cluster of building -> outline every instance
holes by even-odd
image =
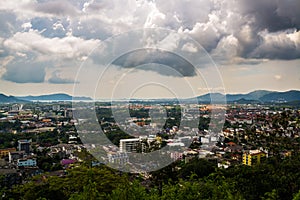
[[[41,107],[37,106],[32,109],[26,108],[21,104],[16,104],[9,106],[9,105],[1,107],[0,112],[1,115],[0,122],[9,122],[13,123],[17,121],[17,120],[21,123],[21,127],[23,132],[37,133],[48,131],[53,131],[56,127],[64,125],[73,125],[75,121],[73,120],[64,120],[72,118],[72,114],[73,112],[72,108],[62,107],[58,104],[46,104]],[[8,132],[17,133],[17,130],[13,129],[8,130],[0,130],[0,132]]]
[[[296,109],[292,109],[255,105],[231,105],[226,111],[224,128],[217,133],[211,130],[198,130],[198,127],[190,127],[188,126],[163,128],[163,124],[159,122],[151,122],[151,118],[143,118],[131,117],[122,122],[117,123],[110,121],[101,121],[100,124],[105,126],[103,130],[105,134],[109,134],[118,125],[120,129],[134,137],[127,139],[120,139],[119,146],[111,145],[104,145],[105,156],[101,154],[103,162],[107,164],[117,164],[124,165],[131,162],[130,155],[137,153],[145,154],[162,148],[172,160],[181,160],[186,162],[195,157],[200,158],[215,159],[219,167],[227,167],[231,165],[242,164],[250,166],[262,162],[273,154],[264,145],[265,141],[261,140],[261,146],[253,146],[248,137],[272,136],[275,132],[275,137],[280,136],[291,138],[295,138],[300,136],[300,128],[299,121],[293,120],[288,120],[285,126],[278,123],[274,123],[274,119],[284,112],[290,113],[292,119],[299,119],[300,111]],[[67,167],[83,161],[78,157],[78,153],[84,149],[83,145],[78,144],[78,139],[77,134],[74,130],[68,132],[68,141],[65,143],[59,142],[59,144],[45,147],[29,140],[18,140],[16,148],[0,149],[0,174],[6,171],[17,183],[19,175],[29,171],[33,174],[38,173],[39,167],[37,156],[32,150],[33,144],[39,152],[47,149],[47,156],[59,158],[61,165]],[[41,107],[37,106],[31,109],[24,109],[24,105],[16,104],[11,106],[1,107],[0,113],[1,115],[0,122],[13,122],[17,120],[21,123],[21,131],[36,134],[47,131],[61,130],[59,129],[66,125],[73,125],[78,122],[72,118],[73,109],[63,104],[46,104]],[[207,106],[201,106],[199,107],[185,107],[182,117],[188,124],[194,120],[200,114],[202,118],[209,119],[212,115],[211,110],[216,109],[221,111],[213,114],[218,115],[224,111],[224,106],[215,107]],[[16,130],[13,129],[9,130],[0,130],[3,132],[9,132],[18,134]],[[144,106],[136,105],[130,109],[144,109]],[[286,156],[291,155],[290,151],[282,150],[282,153]],[[91,149],[96,148],[97,144],[91,143]],[[247,132],[250,128],[252,131],[252,136]],[[97,165],[97,162],[93,162],[92,165]],[[110,108],[109,105],[104,108]],[[210,125],[215,126],[212,122]],[[168,109],[172,109],[171,105]],[[83,123],[85,119],[81,119]],[[12,172],[15,176],[11,176]]]
[[[67,104],[61,103],[43,103],[27,108],[30,106],[19,104],[12,104],[14,105],[4,104],[0,106],[0,121],[4,124],[12,124],[12,126],[4,127],[0,129],[0,133],[4,134],[6,133],[15,134],[17,139],[19,133],[30,135],[31,134],[37,138],[33,141],[32,139],[19,139],[17,142],[11,141],[12,144],[15,143],[13,148],[4,148],[0,149],[0,174],[5,175],[4,184],[8,187],[26,180],[26,178],[42,173],[43,171],[39,166],[43,165],[43,161],[39,161],[38,156],[39,152],[45,151],[49,157],[59,159],[58,163],[50,163],[51,165],[57,164],[62,166],[62,168],[67,168],[75,164],[83,161],[78,157],[78,153],[84,148],[83,145],[78,144],[78,138],[76,132],[72,130],[65,131],[61,134],[67,134],[68,139],[66,143],[62,143],[62,141],[57,141],[58,145],[54,145],[42,144],[39,140],[39,134],[56,131],[60,132],[61,129],[66,126],[71,127],[76,122],[71,118],[73,110]]]
[[[0,149],[0,174],[4,174],[4,185],[10,187],[15,184],[21,183],[22,181],[26,181],[26,178],[29,177],[40,174],[44,172],[39,166],[44,163],[38,163],[37,154],[33,152],[32,148],[34,143],[30,140],[18,140],[18,144],[17,148],[10,148]],[[66,169],[72,167],[79,165],[83,162],[83,158],[79,158],[78,154],[84,149],[84,145],[72,144],[59,144],[54,146],[46,147],[36,146],[36,151],[43,151],[47,152],[46,156],[60,160],[58,163],[51,163],[52,165],[56,164],[60,165],[62,169]],[[60,175],[64,174],[64,170],[61,170]]]
[[[17,149],[15,148],[0,149],[0,158],[8,158],[9,164],[10,166],[21,167],[36,167],[37,165],[36,158],[33,157],[30,153],[30,148],[31,140],[18,140],[18,145]]]
[[[179,129],[175,125],[174,128],[163,130],[170,135],[180,135],[175,139],[164,139],[160,138],[160,143],[164,142],[168,148],[176,146],[176,150],[167,151],[172,159],[177,160],[183,160],[187,163],[193,157],[213,159],[217,161],[219,167],[227,167],[231,165],[243,164],[249,166],[264,162],[265,159],[273,155],[274,152],[267,148],[267,144],[262,135],[269,137],[279,137],[296,138],[300,136],[300,123],[291,119],[299,119],[300,111],[296,109],[281,107],[277,106],[271,107],[264,105],[233,105],[226,111],[225,120],[227,124],[220,133],[214,133],[210,130],[204,130],[200,131],[189,128],[182,127]],[[143,141],[143,137],[137,135],[135,138],[127,139],[121,139],[119,149],[110,150],[108,154],[108,162],[117,163],[125,163],[130,161],[128,154],[137,152],[146,153]],[[129,129],[134,129],[134,132],[138,132],[139,126],[143,126],[147,130],[152,128],[152,132],[158,131],[157,126],[152,124],[136,124],[135,121],[144,121],[141,119],[135,119],[129,122]],[[286,122],[286,127],[278,123],[274,125],[274,120],[286,112],[290,114],[290,120]],[[201,107],[200,110],[204,117],[209,117],[210,113],[208,111],[213,108]],[[293,151],[282,149],[280,153],[283,157],[290,156]],[[261,147],[251,143],[250,137],[255,137],[257,142],[261,144]],[[148,136],[146,138],[148,145],[153,138]],[[189,108],[188,112],[192,112],[194,108]],[[249,130],[254,130],[254,132],[249,133]],[[221,107],[217,109],[223,109]]]

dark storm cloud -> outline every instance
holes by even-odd
[[[299,13],[300,5],[300,1],[298,0],[288,0],[283,1],[283,0],[278,2],[278,7],[277,12],[279,16],[288,17],[290,20],[299,31],[300,28],[300,11]]]
[[[292,40],[288,36],[287,38],[286,34],[294,34],[294,38],[298,37],[298,41],[300,38],[300,33],[296,34],[297,33],[290,33],[287,31],[277,34],[270,34],[267,36],[263,36],[265,35],[261,36],[264,37],[264,42],[259,46],[255,49],[254,49],[252,53],[252,57],[259,58],[277,59],[290,60],[297,58],[300,58],[300,49],[298,45]]]
[[[268,59],[272,59],[291,60],[300,58],[300,45],[299,47],[300,42],[298,37],[300,37],[299,33],[295,32],[295,28],[294,30],[288,30],[280,32],[276,32],[275,34],[269,33],[268,32],[268,36],[256,36],[256,40],[251,44],[243,44],[241,41],[240,44],[243,48],[243,53],[242,51],[241,56],[247,59],[256,58],[262,59],[266,58]]]
[[[240,31],[240,27],[235,27],[234,31],[234,36],[238,38],[240,47],[239,56],[246,58],[261,58],[290,60],[300,58],[300,53],[299,42],[300,38],[293,40],[286,36],[294,31],[300,31],[300,1],[296,0],[243,0],[238,2],[239,13],[250,21],[246,21],[243,23],[249,25],[251,34],[251,40],[247,42]],[[259,32],[268,32],[272,37],[263,37]],[[279,36],[274,36],[273,34],[277,34]]]
[[[271,32],[274,32],[287,29],[294,28],[300,29],[300,16],[299,11],[300,5],[300,1],[296,0],[250,0],[252,1],[246,0],[242,0],[241,3],[241,10],[242,14],[249,15],[255,17],[255,22],[253,25],[255,29],[260,30],[266,29]]]
[[[186,77],[195,76],[196,74],[194,66],[189,62],[183,58],[173,53],[164,51],[144,49],[140,49],[142,50],[137,50],[124,55],[115,60],[112,64],[123,67],[128,68],[134,68],[146,64],[159,64],[157,65],[148,65],[142,68],[144,70],[149,70],[154,71],[162,75],[169,76],[184,76]],[[158,65],[164,65],[169,67],[175,71],[166,70],[162,68]]]
[[[6,71],[2,76],[1,78],[8,81],[18,83],[40,83],[44,82],[46,73],[45,68],[46,67],[40,64],[42,63],[32,63],[24,62],[19,61],[21,62],[17,62],[10,64],[6,67]]]
[[[279,48],[274,45],[275,46],[267,47],[262,47],[258,48],[258,50],[253,52],[253,57],[258,58],[263,58],[274,59],[291,60],[296,58],[300,58],[300,51],[298,50],[296,50],[292,47],[286,46]]]

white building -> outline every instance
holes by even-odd
[[[137,148],[140,142],[140,139],[138,138],[132,138],[130,139],[121,139],[120,142],[120,152],[137,152]]]

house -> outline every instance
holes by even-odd
[[[174,151],[169,153],[171,154],[170,155],[171,159],[175,160],[174,161],[178,160],[182,160],[183,158],[183,153],[182,152]]]
[[[8,148],[4,149],[0,149],[0,158],[6,157],[9,156],[10,151],[11,152],[15,152],[17,150],[14,148]]]
[[[36,167],[37,165],[36,159],[18,159],[17,162],[17,166],[20,167]]]
[[[68,168],[70,168],[73,164],[77,162],[77,160],[73,159],[62,159],[60,163],[65,169]]]
[[[250,166],[252,165],[261,163],[262,161],[266,159],[267,154],[265,152],[258,150],[250,150],[245,152],[244,151],[243,158],[243,164],[246,165]]]

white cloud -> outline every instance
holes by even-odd
[[[227,63],[232,61],[232,59],[236,57],[239,53],[238,54],[239,48],[239,44],[237,38],[232,35],[229,35],[229,36],[222,38],[220,42],[219,42],[217,46],[212,52],[212,57],[216,59],[221,61],[223,63]]]
[[[176,33],[170,33],[169,35],[162,40],[158,42],[157,47],[171,52],[176,50],[178,48],[180,40],[181,40],[180,36]]]
[[[282,78],[282,76],[280,75],[276,75],[273,77],[277,80],[281,80]]]
[[[56,22],[55,22],[52,27],[54,31],[55,30],[60,30],[65,31],[65,29],[63,25],[60,21]]]
[[[182,50],[185,51],[193,53],[195,53],[199,50],[198,49],[194,44],[190,43],[187,43],[183,45]]]
[[[209,23],[196,23],[194,27],[190,30],[187,29],[183,31],[186,33],[187,33],[203,46],[207,51],[211,51],[210,50],[215,48],[221,35],[220,34],[213,24]]]
[[[28,52],[32,52],[37,53],[42,56],[38,59],[44,60],[53,59],[53,57],[75,59],[81,59],[81,57],[87,56],[91,51],[91,50],[99,45],[100,41],[91,39],[92,40],[85,40],[81,38],[72,36],[67,36],[63,38],[47,38],[42,36],[39,32],[32,30],[28,32],[18,32],[12,37],[4,41],[4,46],[9,49],[13,51],[24,52],[24,53]]]
[[[170,27],[176,27],[176,23],[181,22],[183,23],[181,24],[177,24],[177,28],[178,28],[182,25],[184,26],[184,29],[193,27],[196,23],[203,23],[207,21],[208,19],[208,14],[209,14],[211,10],[213,5],[212,1],[202,0],[177,0],[169,1],[161,0],[157,0],[156,5],[159,11],[167,16],[166,18],[167,22],[166,25]]]
[[[23,31],[27,31],[27,30],[31,29],[32,25],[30,22],[27,22],[22,24]]]

